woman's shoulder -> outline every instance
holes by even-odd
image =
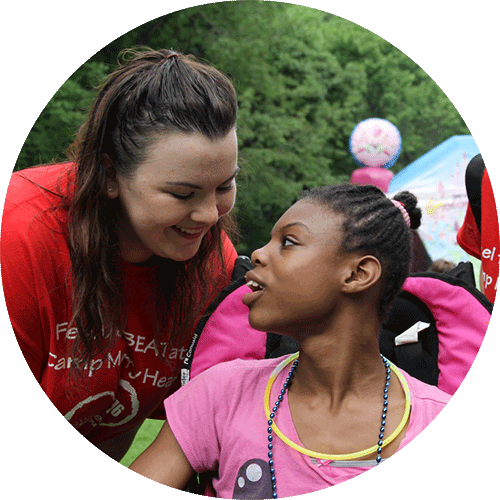
[[[70,164],[55,165],[36,167],[16,172],[12,175],[7,191],[1,223],[2,241],[2,254],[12,252],[18,252],[23,241],[30,248],[53,248],[60,247],[65,242],[59,238],[64,237],[67,221],[67,195],[71,188],[74,175],[74,167]]]
[[[51,195],[58,196],[65,196],[73,182],[75,171],[75,165],[72,163],[60,163],[33,167],[14,172],[11,177],[7,193],[7,199],[19,203],[38,197],[42,197],[46,199]]]
[[[67,163],[40,166],[17,171],[12,174],[5,199],[4,218],[10,215],[18,220],[23,218],[23,214],[28,217],[45,213],[48,209],[60,207],[72,190],[75,172],[75,164]]]

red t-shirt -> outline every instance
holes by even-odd
[[[69,386],[67,376],[71,361],[71,347],[77,330],[67,327],[72,315],[70,285],[70,258],[65,236],[67,211],[58,207],[62,198],[39,187],[55,192],[71,191],[75,167],[69,163],[29,169],[13,174],[7,193],[1,228],[1,268],[6,304],[15,334],[26,360],[45,393],[67,420],[93,443],[98,444],[130,430],[148,417],[164,418],[163,400],[180,386],[179,378],[180,368],[190,339],[183,345],[168,348],[165,342],[159,346],[160,354],[167,360],[166,365],[155,351],[154,336],[156,268],[137,266],[123,261],[125,295],[128,307],[128,319],[124,336],[118,338],[108,354],[96,358],[85,368],[83,380]],[[237,255],[232,243],[226,237],[224,250],[228,269],[227,285]]]
[[[486,297],[493,303],[495,299],[496,292],[498,284],[500,247],[499,226],[498,216],[492,187],[487,170],[485,170],[482,180],[481,201],[481,232],[478,230],[473,213],[469,205],[468,205],[464,222],[457,234],[457,241],[461,248],[471,255],[482,261],[482,273],[481,280]]]

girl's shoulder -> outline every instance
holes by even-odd
[[[197,375],[186,384],[181,390],[186,388],[188,392],[199,390],[208,391],[214,390],[219,393],[233,394],[240,393],[252,394],[256,391],[260,391],[267,383],[269,379],[280,362],[289,356],[284,356],[279,358],[254,360],[250,359],[235,359],[217,364],[209,368]]]
[[[254,379],[263,376],[269,377],[280,362],[289,357],[289,354],[278,358],[250,360],[248,359],[236,359],[220,363],[211,367],[198,375],[196,377],[227,377],[243,379],[251,375]]]
[[[451,396],[443,391],[434,386],[425,383],[415,378],[400,370],[402,373],[408,385],[411,397],[411,409],[409,423],[405,436],[400,444],[399,448],[403,447],[423,431],[439,414],[450,400]]]
[[[275,359],[251,360],[234,359],[217,364],[201,372],[167,398],[165,404],[167,415],[176,414],[180,411],[191,413],[193,406],[213,409],[217,413],[217,409],[223,408],[224,412],[231,411],[239,411],[242,401],[263,401],[265,387],[273,371],[280,362],[280,358]]]
[[[427,415],[432,419],[441,411],[451,398],[451,396],[435,386],[426,383],[411,376],[399,368],[408,386],[411,398],[412,413],[423,413]]]

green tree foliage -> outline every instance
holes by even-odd
[[[94,97],[94,89],[109,71],[110,65],[100,62],[88,61],[67,80],[59,89],[48,103],[38,118],[30,131],[18,157],[14,170],[25,168],[35,165],[57,161],[65,159],[65,153],[69,145],[73,140],[78,129],[85,119],[85,113],[90,106]]]
[[[349,136],[356,124],[367,118],[378,117],[388,119],[400,130],[403,140],[403,151],[393,171],[397,171],[451,136],[470,133],[461,117],[442,91],[422,69],[390,43],[357,25],[330,14],[300,6],[275,2],[241,1],[209,4],[179,11],[148,22],[109,44],[83,65],[56,93],[35,124],[19,157],[16,169],[59,158],[73,138],[94,95],[96,83],[114,67],[121,49],[142,45],[157,48],[171,48],[208,61],[231,77],[239,94],[238,130],[241,162],[244,174],[240,180],[237,207],[242,237],[238,250],[245,254],[266,242],[273,223],[294,200],[300,189],[320,184],[346,181],[357,166],[348,151]]]

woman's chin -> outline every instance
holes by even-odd
[[[186,262],[192,259],[197,253],[197,251],[193,251],[195,252],[171,252],[163,256],[177,262]]]
[[[181,246],[180,247],[174,246],[170,246],[167,248],[161,248],[156,250],[155,254],[160,257],[170,259],[177,262],[183,262],[191,260],[198,252],[200,247],[200,243],[195,245]]]

